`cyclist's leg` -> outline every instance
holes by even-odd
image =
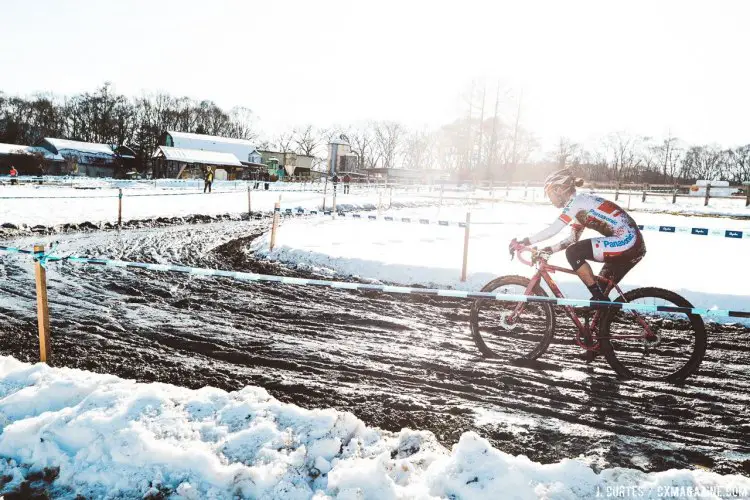
[[[641,236],[639,234],[635,245],[620,254],[609,256],[605,255],[605,266],[600,270],[599,276],[607,279],[617,284],[622,280],[627,273],[631,270],[642,260],[646,253],[646,249]]]
[[[597,260],[594,251],[596,244],[596,239],[588,239],[577,242],[566,249],[566,256],[571,267],[576,273],[592,294],[592,300],[596,300],[603,301],[607,299],[594,276],[593,271],[587,261],[590,260]]]

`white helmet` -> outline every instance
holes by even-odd
[[[576,186],[583,186],[583,180],[574,177],[569,169],[562,169],[551,174],[546,178],[544,186],[545,193],[549,193],[551,189],[557,192],[557,193],[564,194],[572,192]]]

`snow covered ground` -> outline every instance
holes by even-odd
[[[141,384],[109,376],[21,363],[10,357],[0,361],[0,494],[23,491],[30,480],[32,488],[42,488],[46,476],[53,497],[170,495],[176,498],[472,498],[600,498],[604,497],[743,498],[750,496],[750,479],[742,476],[722,476],[704,471],[674,470],[650,474],[619,468],[594,473],[583,458],[543,465],[505,454],[474,433],[466,433],[451,450],[443,448],[429,432],[408,430],[395,434],[368,427],[352,415],[331,410],[306,410],[278,402],[257,386],[230,393],[210,387],[195,391],[161,384]],[[506,273],[530,274],[531,270],[508,260],[507,243],[512,237],[528,235],[553,220],[557,212],[547,204],[500,202],[493,204],[400,209],[390,215],[463,221],[468,207],[472,212],[469,281],[459,282],[464,232],[462,228],[318,216],[283,221],[276,250],[268,255],[265,237],[253,243],[258,254],[341,278],[349,275],[391,282],[477,289],[492,277]],[[625,288],[650,284],[675,289],[698,306],[750,310],[746,287],[750,272],[734,259],[746,253],[750,240],[647,232],[648,256],[624,281]],[[116,220],[117,190],[0,186],[1,222],[50,225],[71,222]],[[217,194],[164,195],[189,190],[194,187],[144,186],[125,191],[124,219],[246,211],[247,191],[217,184]],[[633,214],[640,224],[691,226],[739,230],[750,230],[750,221],[642,213]],[[322,193],[253,191],[253,210],[269,211],[281,193],[283,207],[320,208]],[[385,195],[372,191],[338,196],[339,206],[373,208]],[[582,298],[584,289],[574,277],[556,276],[566,294]],[[425,201],[436,193],[404,191],[395,194],[393,202]],[[1,199],[26,193],[33,196],[87,196],[79,199],[31,200]],[[552,262],[564,264],[562,255]]]
[[[460,281],[464,239],[464,229],[452,226],[425,225],[362,219],[322,217],[287,221],[281,226],[274,251],[268,253],[268,236],[255,241],[253,249],[268,258],[342,278],[349,276],[395,283],[478,290],[492,278],[507,274],[531,275],[533,270],[509,258],[507,244],[513,238],[531,235],[553,221],[558,212],[549,205],[521,205],[514,203],[498,203],[491,206],[485,204],[472,208],[467,282]],[[736,239],[712,236],[644,231],[648,255],[623,281],[623,288],[628,289],[643,286],[656,286],[671,289],[683,295],[697,307],[750,310],[747,283],[750,279],[750,269],[736,260],[750,250],[750,238]],[[750,221],[660,214],[638,213],[633,216],[639,224],[743,230],[750,231]],[[387,214],[392,216],[465,221],[467,208],[445,207],[439,211],[435,208],[398,210]],[[559,274],[554,277],[567,297],[588,298],[588,292],[576,276]],[[567,266],[564,253],[554,255],[550,263]],[[582,237],[593,237],[595,233],[587,230]],[[566,230],[558,238],[568,236]]]
[[[118,215],[118,188],[123,190],[123,221],[161,217],[182,217],[195,214],[210,215],[248,212],[247,185],[244,181],[218,181],[214,183],[212,194],[203,194],[203,183],[198,180],[185,181],[164,179],[154,181],[124,181],[89,179],[73,179],[71,183],[58,185],[46,184],[0,185],[0,223],[52,226],[65,223],[98,222],[116,222]],[[326,190],[326,209],[332,207],[332,186],[321,183],[269,183],[269,190],[263,189],[265,183],[259,183],[259,189],[252,189],[251,202],[253,211],[269,212],[281,194],[283,207],[292,208],[321,209],[323,205],[323,189]],[[404,187],[386,189],[362,185],[352,185],[350,194],[344,195],[339,185],[337,196],[337,206],[345,209],[402,203],[439,204],[441,196],[438,186]],[[745,207],[743,200],[712,200],[709,207],[702,207],[702,199],[679,198],[677,205],[672,205],[670,196],[650,196],[643,204],[639,193],[621,195],[619,203],[636,211],[750,217],[750,209]],[[507,195],[508,200],[515,202],[511,210],[524,210],[528,207],[548,206],[539,188],[529,188],[528,192],[520,188],[513,188]],[[444,191],[442,203],[446,205],[464,205],[467,198],[498,198],[506,196],[506,191]]]
[[[84,189],[66,186],[29,185],[13,186],[0,186],[0,223],[53,226],[58,224],[88,222],[118,222],[118,190],[107,185],[99,186],[93,184]],[[160,182],[155,189],[152,183],[132,185],[123,189],[122,217],[124,221],[161,217],[182,217],[195,214],[212,215],[231,213],[246,213],[248,209],[247,185],[228,181],[216,183],[212,194],[203,194],[202,186],[189,182],[174,184]],[[324,196],[321,185],[270,184],[270,190],[264,190],[262,182],[259,188],[251,191],[251,207],[254,212],[270,212],[281,195],[281,207],[302,207],[310,209],[322,208]],[[337,195],[337,204],[347,208],[373,206],[380,200],[385,203],[385,199],[374,190],[366,189],[343,195],[340,189]],[[397,196],[400,202],[420,201],[425,204],[431,202],[413,194]],[[329,185],[326,194],[328,210],[332,203],[332,191]]]
[[[367,427],[352,414],[330,410],[307,410],[277,401],[261,388],[247,387],[234,393],[212,388],[190,390],[164,384],[144,384],[78,370],[51,368],[43,364],[26,364],[9,357],[0,357],[0,461],[0,494],[46,487],[54,498],[148,497],[197,499],[210,498],[349,499],[434,498],[479,499],[518,498],[578,499],[615,497],[678,498],[747,498],[750,493],[750,478],[737,475],[724,476],[701,470],[673,470],[649,474],[620,467],[596,473],[580,460],[572,459],[545,465],[501,452],[474,433],[466,433],[450,451],[441,446],[431,433],[406,429],[397,434]]]

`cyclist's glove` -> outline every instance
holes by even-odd
[[[520,242],[515,238],[513,238],[509,245],[509,254],[514,255],[516,250],[520,246],[529,246],[530,242],[528,237],[524,237]]]

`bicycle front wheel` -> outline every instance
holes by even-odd
[[[679,384],[697,371],[705,354],[707,341],[704,322],[701,316],[683,313],[663,312],[646,313],[611,309],[604,313],[601,323],[600,338],[602,349],[609,364],[621,377],[648,380],[660,380]],[[693,308],[692,304],[676,293],[660,288],[647,287],[629,291],[616,300],[653,306],[671,306]]]
[[[548,303],[523,303],[520,314],[515,314],[519,303],[477,298],[472,307],[470,317],[472,334],[476,345],[485,357],[500,357],[500,353],[507,353],[513,358],[533,360],[542,355],[547,349],[553,337],[555,322],[552,306]],[[489,282],[481,291],[499,294],[524,295],[530,279],[520,276],[504,276]],[[533,295],[546,296],[545,292],[538,285],[533,291]]]

